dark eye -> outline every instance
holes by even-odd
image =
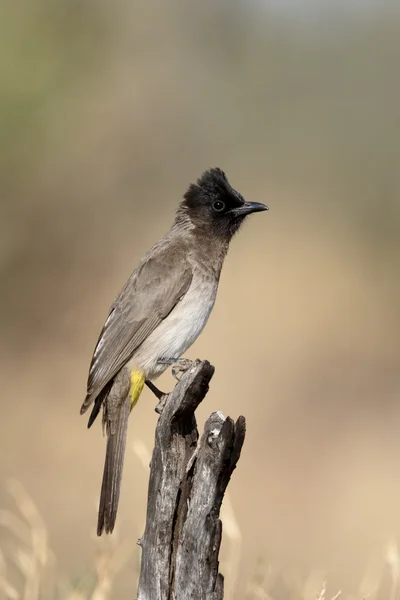
[[[221,201],[215,201],[213,205],[214,210],[218,212],[222,212],[225,208],[225,203]]]

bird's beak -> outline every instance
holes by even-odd
[[[265,205],[261,203],[255,202],[246,202],[241,206],[236,208],[231,212],[234,212],[236,216],[245,216],[251,213],[255,212],[259,212],[269,210],[268,206]]]

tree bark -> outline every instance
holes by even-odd
[[[138,600],[223,600],[223,577],[218,571],[219,564],[218,557],[222,534],[222,524],[219,518],[221,504],[227,485],[239,459],[245,435],[245,420],[242,416],[235,422],[218,412],[213,413],[207,421],[200,442],[194,412],[207,393],[215,368],[206,361],[197,363],[185,374],[175,388],[165,399],[155,432],[155,445],[151,462],[146,524],[144,536],[139,542],[142,548],[141,569],[138,592]]]

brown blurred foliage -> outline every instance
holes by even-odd
[[[267,215],[251,219],[234,242],[223,273],[218,301],[210,323],[189,355],[209,359],[217,368],[210,393],[199,414],[202,419],[214,409],[247,417],[249,435],[229,492],[243,540],[236,598],[241,598],[259,558],[280,566],[283,572],[306,573],[313,567],[325,571],[334,589],[355,590],[369,560],[400,533],[399,283],[400,237],[400,77],[400,12],[396,6],[325,20],[299,23],[245,2],[129,2],[24,0],[4,3],[0,10],[1,168],[0,234],[1,482],[12,476],[24,482],[45,520],[62,571],[76,577],[86,571],[91,560],[91,539],[105,446],[99,426],[88,432],[79,412],[92,350],[112,300],[141,255],[166,231],[184,188],[209,166],[221,166],[246,199],[264,201],[272,208]],[[133,544],[143,530],[148,474],[128,451],[118,524]],[[132,417],[130,436],[151,448],[155,422],[154,399],[147,391]],[[120,598],[131,597],[132,572],[128,568],[121,581]],[[167,389],[174,383],[167,374],[160,383]]]

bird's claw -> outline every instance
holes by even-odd
[[[178,360],[172,367],[172,374],[174,378],[179,382],[181,378],[184,373],[192,367],[193,363],[193,360],[183,358]]]
[[[164,394],[159,400],[159,401],[156,407],[155,408],[155,412],[161,415],[165,407],[169,394]]]
[[[175,380],[179,381],[184,373],[192,367],[195,361],[189,359],[181,358],[177,358],[169,359],[164,358],[159,361],[160,364],[166,364],[171,365],[172,369],[172,374]]]

